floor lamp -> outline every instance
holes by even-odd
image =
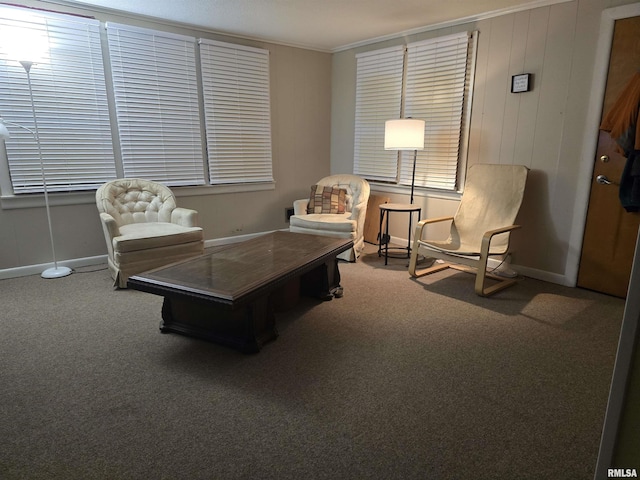
[[[391,211],[405,212],[409,213],[409,223],[407,253],[409,254],[411,250],[411,241],[413,212],[418,212],[418,220],[420,220],[421,207],[413,205],[414,198],[415,175],[417,155],[417,150],[423,150],[425,138],[425,120],[406,118],[388,120],[385,123],[385,131],[384,146],[385,150],[413,150],[414,153],[411,186],[410,205],[402,204],[388,204],[387,209],[387,222],[386,231],[388,231],[389,216]],[[381,228],[384,215],[384,208],[380,207],[382,212],[381,217]],[[385,252],[385,265],[388,246],[388,242]]]
[[[385,139],[384,146],[385,150],[414,150],[410,203],[413,204],[414,198],[415,171],[416,167],[417,150],[424,150],[425,128],[425,121],[417,119],[405,118],[401,119],[396,119],[385,121]]]
[[[48,194],[44,164],[41,145],[38,133],[38,128],[30,74],[30,70],[34,63],[30,61],[19,61],[25,70],[27,76],[34,127],[33,131],[23,126],[10,122],[4,122],[24,129],[30,132],[35,138],[37,146],[39,158],[42,181],[45,202],[51,246],[54,266],[45,270],[41,273],[41,277],[50,279],[63,277],[72,273],[71,269],[65,266],[58,266],[56,257]],[[10,138],[9,132],[4,124],[0,121],[0,138],[6,139]]]

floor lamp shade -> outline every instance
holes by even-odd
[[[387,120],[385,123],[385,139],[384,146],[385,150],[420,150],[424,149],[425,130],[425,120],[406,118],[408,119],[399,119]]]
[[[418,119],[404,118],[400,119],[387,120],[385,123],[385,141],[384,146],[385,150],[413,150],[414,154],[411,187],[410,203],[413,204],[414,196],[415,175],[417,154],[417,150],[423,150],[425,138],[425,121]]]

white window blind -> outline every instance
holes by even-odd
[[[396,182],[398,178],[397,167],[398,152],[384,150],[384,140],[385,120],[400,118],[402,95],[403,69],[405,46],[400,46],[357,55],[357,72],[354,159],[354,173],[372,180]]]
[[[195,38],[117,24],[107,23],[107,32],[123,166],[125,176],[159,181],[171,186],[204,184],[204,168],[198,95],[196,63]]]
[[[37,38],[47,45],[48,51],[30,70],[37,124],[47,184],[49,191],[66,191],[91,189],[115,177],[115,167],[101,52],[99,22],[89,19],[34,10],[0,6],[0,117],[35,132],[26,71],[10,51],[15,44]],[[39,155],[35,136],[27,130],[9,124],[11,139],[5,141],[12,186],[15,194],[43,192]]]
[[[223,184],[265,182],[273,181],[272,168],[270,104],[269,71],[269,52],[266,50],[200,39],[200,52],[208,155],[210,184]]]
[[[469,42],[469,34],[465,32],[419,42],[408,44],[405,95],[405,117],[419,118],[426,120],[425,135],[425,149],[417,152],[415,185],[425,187],[454,191],[457,187],[457,174],[463,123],[463,111],[467,73]],[[400,166],[400,184],[411,185],[414,152],[402,151]]]

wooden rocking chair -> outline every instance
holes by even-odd
[[[488,296],[516,283],[515,279],[496,275],[487,271],[488,257],[497,256],[504,259],[509,249],[510,232],[520,227],[514,223],[522,202],[528,170],[526,166],[512,165],[478,164],[469,167],[460,205],[454,217],[444,217],[422,220],[417,224],[409,266],[409,273],[415,278],[449,268],[476,273],[475,292],[481,296]],[[451,221],[450,236],[444,241],[423,239],[427,225],[443,221]],[[421,269],[417,268],[419,255],[426,257],[427,261],[431,261],[431,266]],[[497,283],[487,287],[486,278],[496,279]],[[447,263],[437,263],[434,259],[443,259]]]

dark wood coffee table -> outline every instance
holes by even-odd
[[[241,242],[219,247],[212,253],[152,270],[129,278],[127,287],[164,297],[160,329],[162,333],[172,332],[192,336],[227,345],[247,353],[258,352],[263,344],[278,337],[274,312],[290,305],[302,294],[309,295],[325,300],[342,295],[337,255],[353,246],[352,240],[278,231]]]

